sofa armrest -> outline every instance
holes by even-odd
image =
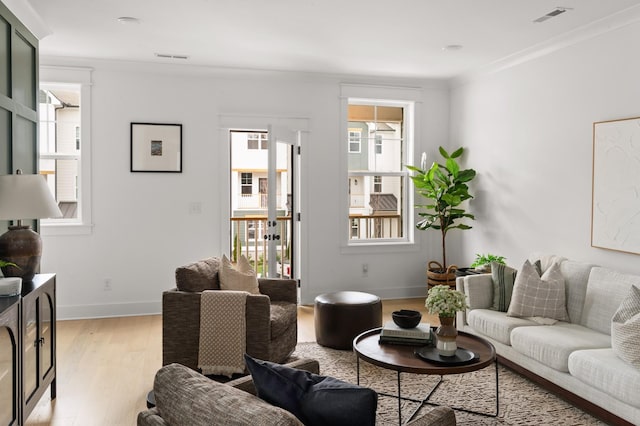
[[[467,311],[462,311],[457,313],[457,325],[459,329],[464,328],[467,324],[466,316],[468,311],[476,309],[487,309],[491,307],[493,303],[493,283],[491,274],[478,274],[476,275],[469,275],[461,277],[457,277],[456,282],[456,289],[464,293],[469,307]]]
[[[258,280],[260,293],[269,296],[271,300],[286,302],[297,304],[297,281],[288,279],[278,279],[260,278]]]
[[[407,423],[407,425],[414,426],[456,426],[456,419],[454,411],[450,407],[442,406],[438,406]]]
[[[318,360],[302,358],[285,364],[286,366],[307,371],[314,374],[319,374],[319,365]],[[257,393],[251,376],[246,376],[227,382],[226,384],[242,390],[251,394],[256,395]]]

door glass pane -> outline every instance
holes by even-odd
[[[37,387],[38,381],[38,376],[37,361],[38,357],[37,332],[37,300],[34,300],[29,303],[24,303],[26,311],[24,329],[24,357],[23,361],[24,379],[24,386],[23,393],[27,399],[33,394]]]
[[[15,342],[11,337],[10,330],[5,327],[0,327],[0,425],[6,425],[11,424],[16,417],[14,402],[16,395],[15,396],[16,360],[14,359],[15,349]]]
[[[51,298],[47,295],[41,296],[41,307],[42,323],[41,336],[44,340],[41,346],[42,372],[42,378],[46,375],[53,366],[53,352],[52,347],[53,343],[52,324],[52,318],[53,314]]]
[[[231,131],[231,174],[230,178],[231,188],[231,243],[230,252],[235,263],[241,254],[247,257],[260,277],[268,276],[268,264],[269,256],[276,256],[276,275],[282,277],[292,277],[291,258],[291,237],[292,182],[291,169],[292,159],[291,146],[283,143],[277,143],[276,174],[276,194],[268,194],[268,136],[267,132],[243,131]],[[276,227],[268,227],[268,202],[270,197],[276,197]],[[270,253],[268,241],[276,241],[272,246],[275,253]]]

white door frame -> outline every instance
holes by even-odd
[[[285,142],[301,149],[308,133],[309,119],[304,117],[291,117],[276,116],[219,114],[219,145],[220,165],[225,172],[218,175],[222,176],[220,192],[224,201],[220,203],[221,213],[220,234],[221,238],[220,246],[226,248],[230,247],[231,237],[229,229],[231,193],[230,178],[230,150],[229,135],[232,130],[269,131],[269,152],[275,154],[275,146],[277,140]],[[296,238],[294,247],[295,259],[294,271],[297,278],[304,282],[306,273],[302,265],[307,264],[307,252],[301,247],[308,234],[305,222],[297,220],[298,214],[304,212],[308,202],[306,195],[308,192],[301,189],[306,187],[306,176],[302,173],[304,157],[296,155],[294,169],[298,176],[296,180],[300,184],[293,188],[295,192],[293,197],[294,203],[292,207],[292,225],[295,229]],[[268,178],[269,191],[275,194],[275,169],[269,170],[274,176]],[[273,265],[269,263],[269,271],[276,271],[275,258],[273,256]],[[268,197],[268,203],[275,203],[275,197]],[[268,221],[275,220],[275,209],[268,209],[274,212],[274,218],[269,217]]]

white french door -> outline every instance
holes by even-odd
[[[299,279],[299,238],[300,234],[299,217],[300,210],[298,198],[299,192],[298,178],[299,148],[301,141],[301,132],[269,124],[266,128],[254,129],[229,129],[230,151],[230,252],[232,258],[236,259],[243,254],[250,260],[259,276],[273,278],[277,277]]]

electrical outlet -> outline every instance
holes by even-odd
[[[369,267],[368,263],[363,263],[362,266],[362,276],[364,277],[368,277]]]
[[[200,202],[190,202],[188,208],[189,214],[196,215],[202,214],[202,203]]]
[[[103,284],[103,291],[111,291],[112,289],[112,282],[111,278],[105,278]]]

